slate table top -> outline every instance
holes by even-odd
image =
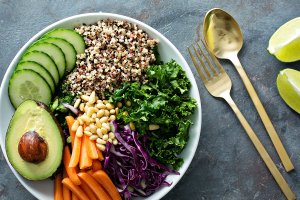
[[[287,150],[295,166],[295,170],[287,174],[282,165],[255,109],[236,71],[228,61],[222,62],[233,83],[232,96],[265,146],[278,167],[298,197],[300,197],[300,116],[289,108],[280,97],[276,85],[276,77],[280,70],[287,68],[300,69],[300,62],[286,64],[278,61],[266,51],[269,38],[278,27],[292,18],[299,17],[300,0],[290,0],[286,1],[278,0],[229,0],[225,1],[207,0],[129,0],[113,0],[109,1],[101,0],[70,1],[48,0],[41,1],[35,0],[0,0],[0,80],[2,80],[8,66],[20,48],[34,35],[42,29],[52,23],[69,16],[90,12],[110,12],[129,16],[142,21],[153,27],[163,34],[176,46],[186,59],[195,75],[201,96],[203,120],[200,141],[194,158],[187,172],[173,190],[165,196],[163,200],[218,199],[230,200],[251,199],[265,200],[270,199],[285,199],[282,193],[248,138],[239,122],[227,104],[210,96],[200,80],[188,56],[186,49],[189,45],[196,41],[200,25],[206,12],[213,7],[221,7],[233,15],[241,26],[244,36],[244,46],[239,55],[241,61]],[[35,199],[18,181],[9,168],[1,151],[0,156],[0,200],[13,199]]]

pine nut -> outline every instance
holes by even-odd
[[[115,114],[115,110],[113,109],[112,108],[109,112],[111,113],[109,114]]]
[[[126,106],[129,107],[131,106],[131,101],[126,101]]]
[[[94,109],[91,107],[90,106],[87,110],[86,115],[89,117],[91,117],[94,112]]]
[[[80,111],[82,111],[83,113],[84,109],[84,105],[85,107],[84,103],[81,103],[79,107]]]
[[[105,114],[103,113],[105,113],[103,109],[99,110],[97,113],[97,117],[100,118]]]
[[[104,135],[105,134],[107,134],[108,130],[106,128],[102,127],[101,129],[101,133]]]
[[[149,126],[149,130],[157,130],[161,127],[158,125],[154,124],[150,124]]]
[[[109,124],[104,122],[103,124],[102,122],[102,127],[108,130],[109,132],[110,128],[110,125]]]
[[[122,103],[120,102],[118,102],[117,105],[118,108],[121,108],[122,107]]]
[[[109,103],[107,103],[106,106],[107,109],[109,110],[113,109],[113,105]]]
[[[97,148],[101,150],[102,151],[106,150],[105,149],[105,146],[102,144],[100,144],[96,143]]]
[[[90,132],[95,133],[96,133],[97,129],[97,128],[94,124],[90,124],[89,126],[90,128]]]
[[[83,127],[81,126],[79,126],[76,132],[76,136],[78,137],[82,137],[83,135]]]
[[[114,115],[110,115],[110,119],[109,117],[110,121],[116,120],[116,116]]]
[[[93,91],[90,96],[88,101],[90,104],[94,104],[96,101],[96,96],[95,91]]]
[[[99,103],[95,106],[99,109],[106,109],[106,107],[103,103]]]
[[[116,108],[115,110],[116,114],[117,116],[119,112],[119,108]]]
[[[115,145],[119,144],[118,143],[117,139],[113,139],[112,143]]]
[[[105,104],[109,103],[108,100],[103,100],[103,104]]]
[[[90,123],[90,118],[88,116],[84,115],[82,115],[81,118],[84,122],[89,123]]]
[[[96,141],[97,143],[102,144],[106,144],[106,141],[102,140],[104,139],[98,138]]]
[[[96,119],[97,118],[97,114],[95,113],[93,113],[92,116],[93,119]]]
[[[107,110],[104,110],[104,114],[105,116],[109,116],[110,114],[111,113]]]
[[[111,143],[112,143],[112,139],[110,137],[107,141]]]
[[[108,117],[102,117],[100,120],[101,123],[108,122]]]
[[[96,135],[92,135],[88,138],[93,141],[93,140],[97,140],[98,138],[98,136]]]
[[[108,135],[106,134],[104,134],[102,138],[103,140],[107,141],[108,139]]]
[[[80,118],[82,117],[78,117],[77,120],[78,120],[80,125],[83,125],[84,123],[82,119]]]
[[[97,128],[96,132],[99,137],[102,138],[103,136],[102,132],[100,128]]]
[[[135,126],[133,122],[131,122],[129,123],[130,129],[134,131],[135,130]]]
[[[100,104],[100,103],[103,104],[102,100],[97,100],[97,102],[95,103]]]
[[[81,99],[77,99],[74,104],[74,108],[78,108],[81,102]]]
[[[93,134],[89,131],[84,131],[84,134],[88,136],[92,136]]]
[[[81,99],[87,102],[89,101],[89,96],[85,95],[81,95]]]
[[[86,131],[90,131],[90,127],[88,126],[86,126],[84,130]]]
[[[103,127],[102,126],[102,124],[98,118],[96,118],[96,126],[99,128]]]
[[[114,139],[115,138],[115,134],[113,132],[109,132],[108,136],[110,139]]]
[[[72,131],[76,131],[78,129],[79,125],[79,121],[77,120],[76,119],[71,128]]]

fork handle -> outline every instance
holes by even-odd
[[[264,125],[279,156],[281,160],[286,171],[288,172],[294,169],[294,167],[282,143],[270,119],[255,90],[247,75],[240,62],[237,56],[233,56],[231,60],[234,65],[236,68],[243,81],[246,88],[253,102]]]
[[[286,181],[277,168],[275,164],[264,147],[255,133],[252,129],[247,121],[235,103],[232,99],[229,93],[228,94],[224,94],[223,97],[227,102],[235,113],[245,130],[263,160],[276,181],[284,194],[288,200],[292,200],[296,199],[296,198],[295,194],[294,194]]]

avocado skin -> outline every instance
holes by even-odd
[[[43,180],[50,177],[60,168],[62,159],[63,152],[63,148],[65,143],[64,137],[62,129],[60,125],[50,110],[48,106],[41,102],[32,100],[26,100],[17,108],[11,120],[7,131],[6,138],[6,149],[7,155],[11,165],[16,169],[20,175],[29,180]],[[48,113],[47,120],[41,120],[35,124],[44,123],[51,124],[54,128],[55,134],[51,131],[48,130],[47,137],[53,137],[50,135],[55,135],[54,141],[56,142],[45,141],[49,144],[50,142],[53,146],[48,150],[56,152],[54,155],[48,152],[48,156],[54,156],[55,166],[50,163],[43,164],[47,159],[38,164],[32,163],[27,162],[22,159],[18,153],[18,149],[15,147],[15,143],[18,144],[19,140],[18,136],[22,136],[26,131],[22,133],[12,132],[14,130],[18,130],[18,128],[14,128],[14,126],[25,127],[24,123],[15,124],[19,121],[23,122],[27,116],[22,116],[20,117],[18,112],[19,108],[23,110],[26,105],[32,106],[29,110],[35,112],[34,110],[37,110],[35,114],[38,113]],[[25,171],[29,168],[29,170],[32,166],[31,172],[25,172],[23,171],[25,168]],[[51,172],[45,172],[42,170],[47,170],[51,168]],[[13,134],[18,135],[14,138]],[[26,165],[26,168],[21,166]],[[42,110],[38,109],[42,107]],[[10,142],[12,141],[18,141],[16,142]]]

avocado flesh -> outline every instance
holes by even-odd
[[[15,112],[10,122],[6,136],[6,150],[8,158],[11,164],[15,169],[20,174],[25,178],[29,180],[42,180],[47,178],[53,175],[61,164],[63,149],[63,140],[61,130],[52,116],[52,114],[45,109],[41,104],[32,100],[27,100],[20,105]],[[30,130],[34,130],[46,141],[48,149],[47,155],[45,159],[41,162],[37,163],[33,163],[23,160],[19,154],[18,149],[18,145],[21,138],[24,134]]]

